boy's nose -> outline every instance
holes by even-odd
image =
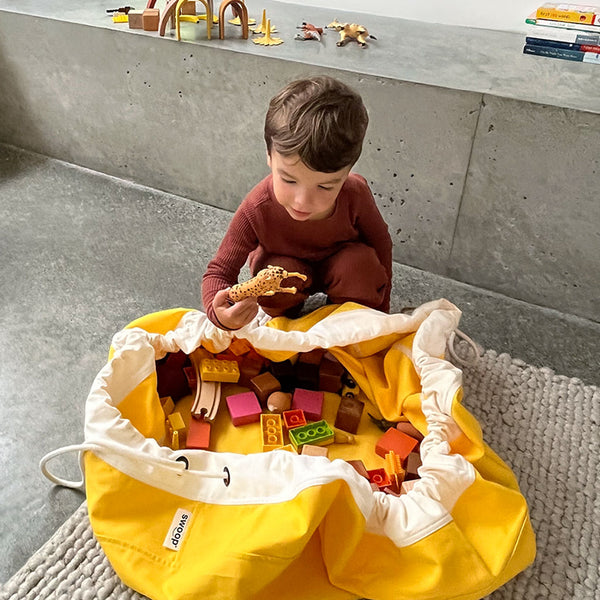
[[[301,211],[309,206],[310,202],[309,195],[306,191],[302,190],[297,190],[294,196],[294,208]]]

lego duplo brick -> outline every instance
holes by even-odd
[[[252,348],[249,342],[243,339],[234,338],[230,344],[228,350],[237,356],[242,356],[249,353]]]
[[[418,473],[418,469],[422,466],[422,462],[421,458],[420,453],[416,452],[411,452],[408,456],[406,462],[406,474],[405,479],[408,480],[418,479],[420,477]]]
[[[272,362],[269,367],[269,370],[279,382],[281,386],[281,390],[285,392],[291,392],[296,386],[296,379],[294,366],[290,360],[286,360],[279,362]]]
[[[243,392],[243,393],[231,395],[226,398],[227,405],[233,425],[237,427],[257,422],[259,422],[262,410],[257,397],[253,392]]]
[[[316,364],[301,362],[297,362],[295,366],[295,378],[297,387],[309,390],[319,390],[319,368]]]
[[[238,382],[240,374],[237,362],[228,360],[208,359],[202,359],[200,372],[202,381],[234,383]]]
[[[171,396],[175,402],[186,395],[190,394],[190,389],[187,379],[183,370],[188,364],[188,357],[185,353],[181,352],[167,354],[166,357],[156,362],[157,384],[157,390],[159,397]]]
[[[355,398],[347,396],[342,396],[340,402],[339,407],[337,412],[334,426],[339,429],[346,431],[353,434],[356,434],[358,429],[364,408],[364,403],[361,401]]]
[[[251,380],[260,374],[264,365],[264,361],[254,358],[249,355],[244,355],[241,364],[239,365],[240,375],[239,384],[245,387],[251,387]]]
[[[210,422],[200,419],[191,418],[186,443],[186,448],[191,449],[208,449],[210,444],[210,440],[211,426]]]
[[[371,483],[376,485],[380,489],[391,486],[391,480],[389,476],[383,468],[368,470],[369,480]]]
[[[307,424],[307,423],[303,410],[290,410],[283,412],[283,417],[285,428],[288,430],[303,426]]]
[[[338,393],[342,387],[342,378],[345,372],[344,367],[330,353],[326,353],[320,364],[319,373],[319,389],[327,392]]]
[[[368,471],[365,466],[362,460],[354,459],[356,460],[347,460],[348,464],[349,464],[356,470],[358,474],[367,479],[369,479]]]
[[[160,403],[166,417],[174,411],[175,407],[174,402],[171,396],[160,397]]]
[[[292,409],[299,410],[303,410],[307,420],[317,421],[321,419],[323,406],[324,396],[323,392],[319,391],[308,390],[300,388],[296,388],[293,395],[292,402]]]
[[[376,445],[376,453],[383,458],[388,452],[393,451],[400,456],[400,457],[403,462],[416,447],[418,443],[415,439],[397,430],[397,429],[393,427],[388,429],[384,435],[379,439]]]
[[[282,419],[280,414],[261,414],[260,418],[262,438],[262,443],[263,451],[270,451],[282,447],[284,443],[283,436]]]
[[[250,381],[250,387],[255,393],[258,398],[261,405],[266,407],[266,405],[268,398],[273,392],[281,390],[281,386],[278,380],[269,372],[265,372],[253,377]]]
[[[423,434],[411,423],[407,421],[403,421],[396,424],[396,429],[415,439],[419,442],[423,440],[424,438]]]
[[[327,445],[333,443],[334,439],[334,433],[325,420],[322,420],[315,423],[310,423],[304,426],[292,429],[288,431],[290,441],[297,450],[305,444],[322,445]]]
[[[296,370],[296,374],[297,386],[305,389],[316,390],[320,390],[319,381],[320,365],[325,353],[324,349],[314,349],[312,351],[300,354],[295,366]]]
[[[192,366],[187,366],[183,368],[184,374],[185,375],[190,389],[195,389],[197,385],[197,377],[195,368]]]
[[[329,450],[326,446],[318,446],[310,444],[306,444],[302,446],[301,455],[310,456],[319,456],[327,458]]]

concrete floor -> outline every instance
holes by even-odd
[[[84,500],[80,493],[51,486],[37,470],[40,457],[52,449],[82,441],[84,403],[92,380],[105,361],[112,335],[133,319],[147,313],[176,306],[199,307],[199,282],[205,267],[226,229],[231,213],[0,144],[0,342],[0,557],[0,582],[7,581]],[[484,346],[596,385],[600,384],[598,368],[600,324],[524,303],[434,275],[395,264],[392,311],[444,296],[463,309],[462,329]],[[76,478],[75,460],[61,465],[65,476]]]

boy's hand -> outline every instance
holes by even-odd
[[[223,326],[229,329],[234,330],[238,329],[249,323],[258,314],[258,303],[256,298],[249,297],[233,304],[229,299],[228,289],[218,291],[213,300],[213,309],[218,320]]]

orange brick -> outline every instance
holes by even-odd
[[[386,432],[378,441],[376,445],[376,453],[384,459],[385,455],[391,451],[393,451],[400,456],[401,461],[404,461],[412,451],[416,448],[418,441],[393,427],[391,427]]]

